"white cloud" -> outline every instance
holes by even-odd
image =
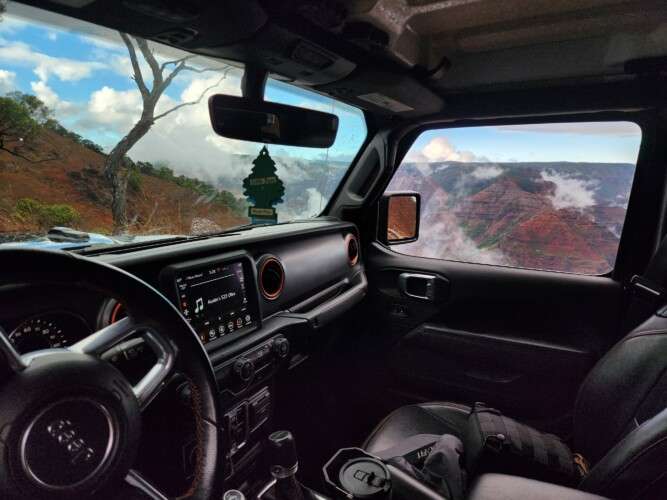
[[[49,108],[53,109],[57,106],[60,101],[58,96],[46,83],[42,81],[36,82],[31,82],[31,88],[36,96]]]
[[[459,150],[444,136],[432,138],[420,151],[415,151],[411,150],[406,157],[406,161],[418,163],[429,162],[439,162],[447,161],[470,162],[481,161],[484,159],[477,157],[473,152]]]
[[[16,87],[15,81],[16,73],[11,71],[5,70],[0,70],[0,93],[3,94],[13,91]]]
[[[436,137],[429,142],[422,150],[422,154],[430,161],[456,161],[469,162],[474,161],[475,155],[468,151],[462,151],[456,150],[446,137]]]
[[[583,180],[561,175],[553,171],[541,171],[541,179],[546,182],[550,182],[555,184],[555,190],[553,195],[549,196],[551,202],[556,209],[569,208],[583,209],[594,205],[595,201],[595,195],[596,183],[591,181]]]
[[[485,166],[476,167],[470,174],[477,179],[482,180],[486,180],[494,178],[502,174],[503,173],[503,169],[495,165],[491,165]]]
[[[301,217],[310,217],[319,215],[323,209],[327,202],[323,195],[315,188],[311,187],[306,189],[306,193],[308,197],[307,207]]]
[[[322,212],[328,201],[317,188],[310,187],[305,189],[305,199],[297,200],[289,200],[291,207],[287,207],[285,203],[277,205],[278,219],[279,222],[287,221],[297,219],[302,219],[317,216]]]
[[[65,113],[69,112],[74,108],[74,104],[68,101],[62,100],[60,98],[44,81],[30,82],[33,93],[49,108],[57,113]]]
[[[105,51],[121,52],[126,53],[126,48],[122,45],[122,41],[119,35],[116,31],[106,29],[106,28],[99,27],[99,33],[92,34],[88,33],[79,37],[82,41],[96,48]],[[97,54],[101,54],[104,52],[100,52]]]
[[[22,42],[14,42],[0,46],[0,59],[10,62],[17,65],[32,66],[35,74],[42,80],[46,82],[51,75],[56,75],[61,81],[77,81],[91,76],[94,71],[104,68],[106,65],[100,62],[75,60],[66,58],[54,57],[38,52],[33,51],[28,45]]]
[[[0,23],[0,33],[5,33],[12,34],[25,28],[29,26],[29,23],[26,21],[17,17],[10,15],[4,14],[2,20]]]
[[[130,59],[127,54],[123,55],[116,53],[109,53],[105,51],[100,51],[97,56],[107,61],[109,68],[118,74],[123,76],[132,77],[134,73]],[[152,78],[152,74],[149,66],[142,57],[138,57],[138,63],[145,81],[150,85]]]
[[[88,116],[89,124],[94,124],[112,127],[120,132],[129,130],[133,123],[137,121],[142,111],[142,103],[141,96],[138,90],[119,91],[107,86],[105,86],[91,94],[88,104]]]
[[[505,125],[496,127],[497,130],[503,132],[522,132],[545,133],[588,135],[629,136],[636,136],[641,135],[641,130],[637,124],[630,122],[575,122],[571,123],[532,124],[524,125]]]

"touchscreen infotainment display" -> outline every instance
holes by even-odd
[[[181,270],[175,274],[175,280],[179,309],[198,334],[203,343],[207,343],[230,334],[249,331],[257,327],[258,315],[247,292],[247,281],[242,260],[212,264],[207,266]]]

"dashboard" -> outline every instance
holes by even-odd
[[[161,246],[154,249],[120,253],[106,253],[91,257],[124,268],[156,287],[175,304],[197,333],[209,352],[261,329],[263,321],[281,312],[297,314],[324,302],[326,298],[337,295],[352,276],[360,271],[355,226],[339,223],[306,223],[255,229],[240,234],[198,242]],[[74,287],[27,289],[18,287],[0,290],[0,324],[18,351],[24,353],[45,348],[70,346],[97,330],[124,318],[128,314],[125,305],[112,298]],[[355,247],[350,251],[350,238],[354,238]]]
[[[220,424],[226,435],[225,477],[233,483],[251,472],[268,434],[276,401],[276,379],[279,373],[296,369],[325,338],[324,327],[337,320],[366,296],[367,283],[358,242],[358,232],[354,225],[331,219],[314,220],[289,224],[257,227],[231,234],[175,243],[157,242],[150,247],[95,250],[85,256],[130,272],[158,290],[171,301],[189,323],[207,352],[215,372],[224,419]],[[24,353],[45,348],[70,346],[94,332],[133,313],[124,304],[95,290],[72,286],[27,287],[19,284],[0,286],[0,324],[18,351]],[[119,368],[133,384],[155,363],[155,356],[138,335],[112,348],[104,357]],[[176,450],[180,469],[193,470],[192,435],[183,449]],[[158,423],[183,401],[176,378],[171,404],[156,418]],[[146,459],[147,468],[155,461]]]

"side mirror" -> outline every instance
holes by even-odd
[[[338,117],[333,114],[281,104],[218,94],[209,98],[209,111],[212,127],[217,134],[228,138],[253,142],[317,148],[330,148],[335,141],[338,127]]]
[[[384,244],[391,245],[408,243],[416,241],[419,236],[420,208],[420,194],[415,192],[395,192],[384,194],[381,200],[380,207],[380,233],[379,238]]]

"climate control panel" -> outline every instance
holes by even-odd
[[[235,396],[240,394],[252,385],[264,382],[270,378],[284,361],[289,357],[290,349],[290,344],[288,339],[282,335],[277,335],[271,339],[247,351],[215,368],[216,376],[221,392],[228,392]]]

